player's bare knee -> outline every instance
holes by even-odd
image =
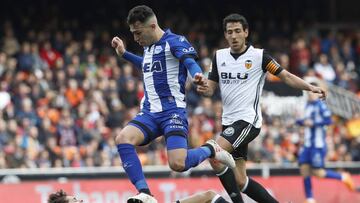
[[[182,159],[177,159],[175,160],[169,160],[169,167],[174,171],[179,172],[183,172],[185,168],[185,161]]]
[[[304,177],[310,176],[311,174],[311,169],[309,165],[305,164],[303,165],[301,165],[300,168],[300,174]]]
[[[218,161],[219,160],[213,159],[209,159],[209,162],[211,166],[214,170],[215,172],[219,173],[225,170],[226,168],[227,167]]]
[[[321,178],[325,176],[325,171],[324,171],[321,169],[313,169],[311,172],[313,176],[315,176]]]
[[[115,140],[116,144],[123,144],[127,143],[128,144],[136,144],[134,143],[133,142],[134,139],[131,137],[132,136],[122,131],[118,134],[117,133]]]

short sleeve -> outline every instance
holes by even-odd
[[[209,72],[208,79],[216,82],[219,82],[219,76],[218,71],[216,57],[216,53],[213,58],[211,68]]]
[[[264,72],[268,71],[272,74],[274,75],[278,75],[283,69],[275,60],[273,57],[264,50],[263,55],[263,57],[262,68]]]

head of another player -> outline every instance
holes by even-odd
[[[319,99],[319,95],[310,91],[305,92],[307,93],[307,98],[309,102],[314,101]],[[319,86],[319,83],[317,82],[310,82],[311,85],[315,86]]]
[[[73,196],[67,195],[67,193],[62,190],[60,190],[56,192],[51,194],[50,195],[48,199],[48,203],[81,203],[84,201],[82,200],[78,200]]]
[[[160,29],[158,24],[157,19],[155,14],[151,8],[145,5],[141,5],[133,8],[129,11],[127,18],[127,22],[130,28],[130,31],[133,33],[134,39],[139,45],[144,46],[148,46],[154,43],[158,40],[158,33]]]
[[[232,52],[239,53],[245,50],[246,46],[246,39],[248,36],[249,30],[249,26],[247,21],[245,17],[241,15],[237,14],[230,14],[223,19],[223,27],[225,38],[229,44]]]

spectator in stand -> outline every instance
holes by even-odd
[[[61,55],[57,50],[53,49],[50,41],[45,41],[43,45],[41,50],[40,51],[40,57],[47,63],[48,67],[53,68],[55,67],[55,62],[56,64],[57,59],[61,58]]]
[[[330,64],[328,60],[328,56],[325,54],[320,54],[319,58],[319,62],[315,63],[314,68],[317,74],[319,74],[323,80],[324,79],[327,82],[332,84],[334,81],[336,77],[336,75],[332,65]]]

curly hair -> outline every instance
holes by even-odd
[[[67,193],[65,191],[61,190],[58,191],[54,193],[50,194],[48,201],[48,203],[68,203],[67,197]]]

